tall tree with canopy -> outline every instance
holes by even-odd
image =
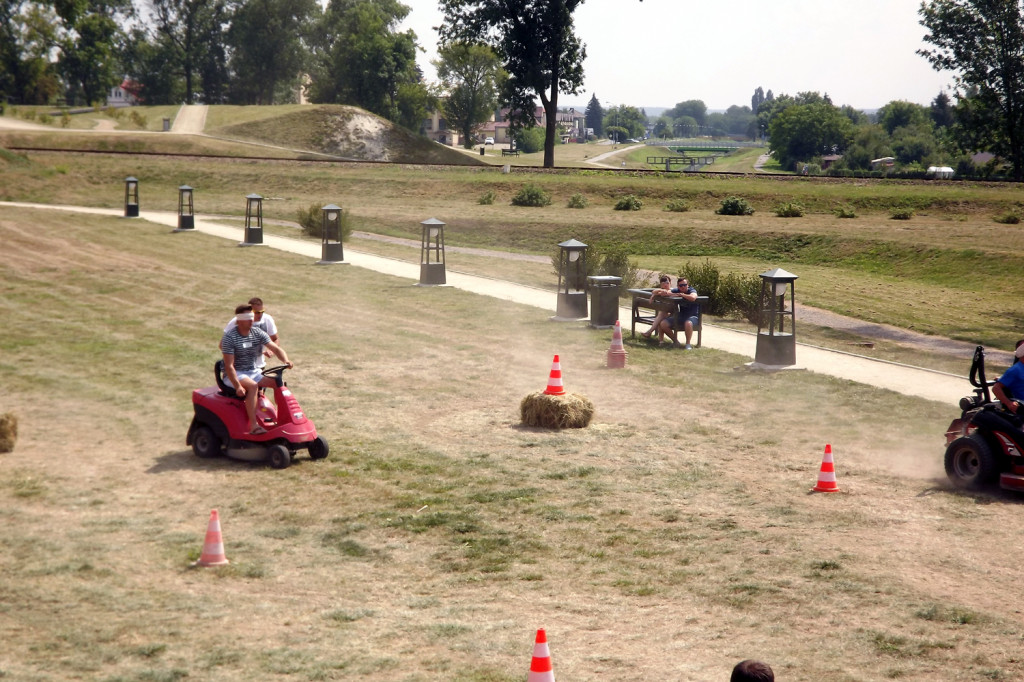
[[[184,94],[186,104],[194,104],[199,77],[212,58],[224,65],[224,51],[217,48],[223,43],[228,14],[226,0],[152,0],[156,32],[166,45],[166,52],[171,61],[164,66],[177,68],[184,79]]]
[[[963,144],[988,151],[1010,161],[1014,180],[1024,180],[1024,15],[1019,0],[934,0],[920,3],[920,23],[930,31],[923,39],[934,48],[918,50],[918,54],[926,58],[937,71],[952,71],[958,90],[958,109],[970,114],[971,126],[957,126]]]
[[[411,9],[397,0],[331,0],[327,6],[318,34],[324,38],[316,47],[311,99],[316,102],[349,104],[363,108],[395,122],[408,118],[407,128],[415,118],[421,124],[425,111],[417,116],[402,116],[402,109],[417,99],[426,100],[420,73],[416,65],[417,42],[414,31],[397,31]]]
[[[499,90],[504,75],[497,56],[489,46],[478,44],[452,43],[439,49],[439,59],[434,62],[438,76],[446,92],[442,106],[449,123],[457,129],[462,137],[464,148],[472,148],[474,130],[489,119],[497,105]]]
[[[559,93],[576,94],[583,81],[583,61],[586,55],[585,47],[574,33],[573,13],[585,0],[439,0],[444,18],[443,25],[438,28],[442,44],[457,42],[482,42],[490,45],[501,58],[509,75],[504,87],[502,101],[510,107],[510,120],[514,126],[534,126],[535,96],[540,98],[547,122],[544,147],[544,168],[553,167]]]

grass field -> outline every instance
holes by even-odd
[[[0,313],[5,321],[0,409],[20,417],[16,451],[0,456],[0,638],[0,676],[13,680],[343,679],[508,682],[526,677],[535,628],[546,627],[558,680],[724,680],[736,660],[766,658],[782,680],[1013,680],[1024,674],[1017,650],[1021,636],[1016,497],[956,494],[947,488],[941,469],[942,434],[954,408],[803,372],[768,375],[735,371],[746,359],[707,349],[685,354],[630,345],[627,370],[604,369],[607,333],[547,321],[551,312],[493,302],[451,288],[428,288],[350,267],[318,267],[301,258],[131,220],[3,207],[0,213]],[[262,294],[296,366],[286,379],[333,449],[322,463],[302,458],[288,470],[194,457],[184,445],[191,389],[208,385],[219,332],[237,301]],[[598,411],[590,427],[565,433],[520,427],[518,401],[544,386],[554,353],[560,353],[566,388],[592,398]],[[212,507],[219,509],[229,567],[193,569]],[[833,445],[841,494],[812,495],[825,442]]]

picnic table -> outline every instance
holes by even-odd
[[[666,297],[658,296],[651,300],[653,289],[628,289],[632,296],[631,333],[635,339],[637,323],[652,325],[658,312],[664,312],[673,317],[674,324],[673,329],[678,340],[679,333],[683,331],[679,325],[679,320],[676,314],[681,299],[677,296]],[[709,302],[709,296],[698,296],[696,300],[697,308],[697,322],[693,328],[696,335],[696,342],[695,347],[701,348],[701,341],[703,306]]]

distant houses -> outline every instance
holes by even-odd
[[[491,116],[489,120],[476,128],[474,143],[479,143],[490,136],[496,145],[511,144],[511,128],[508,118],[510,112],[509,108],[503,108]],[[461,132],[451,127],[440,111],[435,110],[429,114],[423,125],[424,134],[431,140],[453,147],[462,146]],[[561,136],[563,143],[585,139],[585,115],[571,108],[564,111],[559,111],[556,117],[556,123],[562,131]],[[535,124],[542,127],[547,127],[547,119],[543,107],[537,107],[533,113]]]

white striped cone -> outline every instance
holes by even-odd
[[[607,353],[607,368],[624,368],[626,364],[627,353],[623,345],[620,321],[616,320],[613,335],[611,346]]]
[[[818,481],[813,490],[819,492],[840,492],[835,473],[831,444],[826,444],[822,463],[819,474]]]
[[[533,655],[529,672],[527,682],[554,682],[554,677],[550,654],[546,638],[546,634],[544,629],[538,629],[537,631]]]
[[[562,374],[558,355],[554,355],[552,367],[546,389],[544,390],[544,394],[553,395],[565,395],[565,390],[562,381]]]
[[[216,566],[225,565],[229,563],[225,555],[218,512],[215,508],[211,513],[209,522],[201,555],[197,563],[200,566]]]

